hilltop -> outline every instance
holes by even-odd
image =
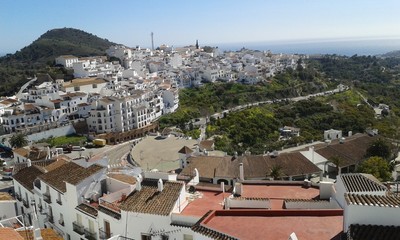
[[[391,58],[389,57],[395,58],[399,58],[400,56],[400,50],[397,50],[395,51],[388,52],[386,53],[379,56],[385,58]]]
[[[43,34],[29,45],[16,52],[15,54],[8,54],[0,58],[0,96],[5,95],[12,94],[27,81],[27,78],[41,73],[45,74],[49,73],[53,77],[59,74],[64,74],[65,70],[53,67],[55,58],[61,55],[74,55],[80,57],[99,55],[105,55],[105,51],[109,46],[117,44],[105,39],[101,38],[94,35],[78,29],[69,28],[51,29]]]
[[[49,61],[53,61],[57,56],[70,54],[72,55],[81,56],[104,55],[107,48],[115,43],[108,41],[110,40],[100,38],[95,35],[77,29],[69,28],[62,28],[58,29],[53,29],[48,31],[42,35],[36,40],[29,45],[16,52],[15,54],[1,58],[0,62],[15,61],[29,63],[45,63]]]

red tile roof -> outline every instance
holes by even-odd
[[[174,206],[180,195],[181,191],[184,186],[183,182],[179,182],[167,181],[163,183],[163,189],[160,193],[158,190],[157,180],[151,180],[147,179],[141,182],[142,188],[139,192],[136,190],[132,192],[120,206],[121,210],[133,212],[151,214],[162,215],[166,216],[170,214]]]
[[[371,225],[366,225],[352,224],[349,228],[348,238],[346,239],[351,240],[358,240],[373,239],[398,240],[400,236],[400,226],[393,226]]]
[[[340,157],[343,161],[340,166],[343,167],[359,164],[362,160],[364,160],[366,155],[366,151],[370,144],[378,138],[372,137],[366,134],[357,134],[345,140],[342,145],[337,139],[328,145],[324,144],[316,145],[314,150],[319,154],[325,158],[329,160],[333,157]]]
[[[32,167],[27,167],[22,169],[17,173],[13,176],[14,179],[27,189],[29,190],[33,190],[34,186],[33,185],[34,180],[38,177],[44,174],[45,173],[41,171],[35,166],[30,166]]]
[[[41,180],[63,193],[66,192],[66,182],[75,185],[81,181],[98,172],[105,169],[105,168],[96,164],[92,165],[87,168],[85,168],[73,162],[69,162],[51,171],[39,176]]]
[[[340,177],[342,181],[347,192],[369,192],[382,191],[386,191],[387,189],[383,184],[377,181],[375,181],[363,174],[357,173],[351,173],[347,174],[341,174]]]
[[[14,229],[6,227],[0,227],[0,240],[24,240],[24,238]]]

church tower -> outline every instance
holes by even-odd
[[[196,48],[196,49],[200,49],[199,48],[198,40],[196,40],[196,46],[195,44]]]

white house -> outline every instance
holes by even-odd
[[[78,62],[78,57],[76,57],[72,55],[64,55],[57,57],[55,60],[56,65],[61,65],[67,68],[72,68],[73,64],[74,63]]]
[[[101,89],[107,85],[107,81],[105,79],[101,78],[97,78],[93,77],[95,78],[80,78],[74,79],[69,82],[65,82],[62,86],[63,91],[68,93],[69,92],[77,92],[96,93],[100,93]]]

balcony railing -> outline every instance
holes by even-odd
[[[89,240],[97,240],[97,236],[96,236],[97,234],[89,229],[85,228],[84,231],[85,237]]]
[[[113,234],[111,232],[107,232],[100,228],[99,231],[99,239],[103,240],[111,238]]]
[[[56,202],[60,205],[62,205],[62,203],[61,199],[56,199]]]
[[[22,200],[22,201],[25,208],[29,208],[30,206],[29,201],[25,199]]]
[[[48,219],[49,222],[53,224],[54,224],[54,217],[53,216],[49,216]]]
[[[84,229],[83,225],[80,224],[76,222],[73,222],[73,231],[79,234],[79,235],[83,235],[84,233]]]
[[[51,197],[50,193],[44,193],[43,195],[43,199],[46,203],[50,204],[51,202]]]
[[[18,201],[21,201],[22,199],[20,195],[21,194],[15,193],[15,196]]]
[[[39,204],[38,207],[38,211],[41,213],[43,210],[43,208],[41,204]]]

